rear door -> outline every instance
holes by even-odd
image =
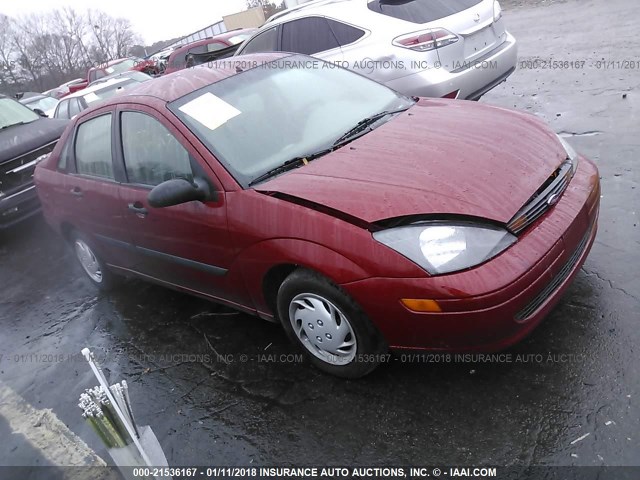
[[[120,204],[127,212],[127,225],[134,238],[138,260],[139,272],[154,279],[211,296],[231,300],[237,299],[237,292],[229,283],[227,273],[235,250],[228,235],[226,199],[219,182],[204,160],[172,124],[155,110],[144,106],[119,106],[118,115],[118,151],[127,179],[120,192]],[[147,197],[152,188],[167,180],[178,178],[194,181],[196,177],[205,181],[216,191],[215,200],[206,202],[194,201],[166,208],[153,208],[149,205]]]
[[[129,269],[134,267],[135,258],[132,254],[132,238],[127,230],[126,219],[119,200],[119,192],[122,173],[113,162],[114,140],[112,135],[116,113],[108,109],[101,109],[77,125],[67,152],[69,156],[64,159],[68,173],[65,177],[62,202],[67,213],[67,221],[88,237],[108,264]]]

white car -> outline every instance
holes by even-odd
[[[20,99],[20,103],[28,107],[32,110],[40,114],[40,112],[44,113],[47,117],[52,118],[59,100],[53,97],[43,94]]]
[[[319,0],[300,5],[275,15],[238,49],[236,55],[273,51],[284,51],[308,54],[340,65],[365,75],[407,95],[469,99],[475,100],[507,78],[515,69],[517,61],[517,46],[515,38],[506,31],[500,5],[497,0]]]
[[[94,104],[107,99],[127,89],[140,84],[141,82],[151,80],[151,76],[146,75],[134,76],[119,77],[107,80],[68,95],[61,99],[56,108],[54,115],[55,118],[72,119],[79,113],[88,108]]]

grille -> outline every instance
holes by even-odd
[[[51,153],[56,145],[55,141],[44,146],[4,163],[0,167],[0,198],[11,195],[29,186],[33,183],[33,176],[36,164],[41,156]]]
[[[550,296],[566,279],[569,275],[572,269],[574,268],[585,249],[589,239],[592,229],[590,228],[585,235],[576,249],[567,262],[553,279],[536,297],[519,312],[515,316],[515,321],[523,321],[530,317]]]
[[[574,174],[574,166],[572,160],[568,160],[563,163],[532,197],[522,209],[518,211],[514,217],[507,225],[508,230],[515,235],[519,234],[539,218],[557,202],[566,189]]]

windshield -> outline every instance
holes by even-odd
[[[205,87],[171,103],[169,107],[180,119],[207,147],[244,188],[257,177],[293,158],[308,155],[332,146],[334,142],[365,118],[384,111],[409,107],[414,101],[372,80],[320,60],[304,56],[290,56],[273,62],[269,62]],[[242,66],[242,59],[218,62],[228,67]]]
[[[24,102],[32,110],[37,108],[45,112],[55,109],[59,101],[51,97],[43,97],[41,98],[37,98],[31,101]]]
[[[8,98],[0,98],[0,128],[4,128],[10,126],[23,123],[29,123],[39,119],[40,117],[31,110],[18,102]]]
[[[124,72],[133,68],[142,61],[137,61],[133,59],[128,59],[121,62],[114,64],[104,70],[110,74]]]

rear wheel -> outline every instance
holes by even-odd
[[[116,276],[112,273],[101,259],[95,252],[90,243],[85,236],[75,231],[72,237],[72,246],[76,257],[82,268],[91,282],[98,288],[103,291],[107,291],[114,287],[117,282]]]
[[[359,378],[369,373],[381,363],[381,355],[387,350],[380,334],[357,304],[344,291],[324,277],[314,272],[301,269],[295,271],[287,277],[280,287],[277,302],[279,317],[288,336],[296,343],[301,346],[311,362],[322,371],[345,378]]]

